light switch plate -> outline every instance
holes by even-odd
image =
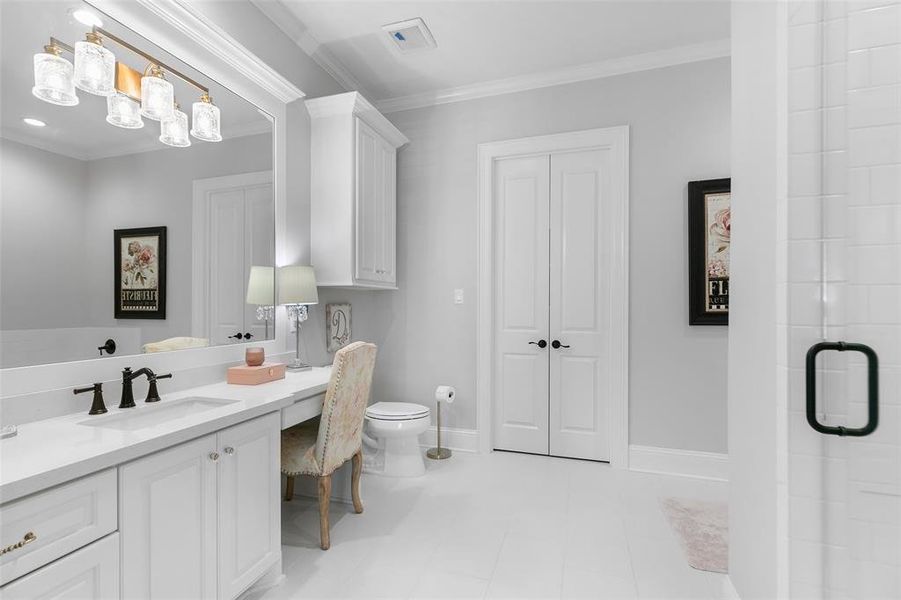
[[[464,302],[464,290],[462,289],[455,289],[454,292],[454,303],[457,304],[463,304]]]

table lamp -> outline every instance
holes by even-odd
[[[257,321],[265,321],[265,339],[269,340],[269,323],[273,318],[273,311],[275,302],[274,289],[274,283],[275,271],[273,266],[251,266],[248,281],[246,304],[257,305],[256,315]]]
[[[286,368],[296,371],[309,370],[311,366],[302,362],[300,358],[300,324],[308,318],[308,305],[318,304],[318,294],[313,267],[296,265],[279,268],[278,303],[287,307],[289,318],[294,318],[296,329],[296,355],[294,360]]]

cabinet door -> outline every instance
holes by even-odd
[[[119,478],[120,494],[120,533],[122,540],[122,589],[124,597],[131,599],[214,599],[217,595],[217,460],[216,435],[210,435],[137,460],[120,467]]]
[[[280,415],[273,413],[221,431],[218,436],[221,457],[219,465],[219,555],[220,599],[234,599],[277,561],[280,555],[280,450]]]
[[[383,213],[384,189],[382,182],[384,171],[381,165],[384,158],[380,148],[380,139],[377,133],[363,121],[356,119],[356,221],[355,278],[362,281],[379,282],[381,278],[380,251],[383,235]]]
[[[90,600],[111,600],[119,598],[119,534],[113,533],[42,568],[16,580],[0,589],[0,596],[5,600],[41,600],[46,599],[63,600],[67,599]]]
[[[381,282],[392,285],[396,284],[396,150],[387,142],[381,139],[380,148],[381,159],[380,164],[382,172],[381,181],[382,192],[381,203],[381,215],[379,249],[379,254],[377,266],[377,274]]]

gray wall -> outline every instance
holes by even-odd
[[[136,326],[142,329],[142,343],[191,333],[193,180],[272,169],[272,135],[266,134],[226,140],[216,144],[195,143],[189,148],[159,150],[85,162],[2,139],[3,160],[2,195],[2,328],[25,329],[60,327]],[[115,320],[113,294],[113,229],[167,225],[167,320]]]
[[[728,58],[387,115],[412,141],[400,154],[398,166],[398,258],[399,292],[361,292],[325,291],[320,301],[353,301],[354,337],[372,339],[381,345],[374,399],[430,403],[436,384],[456,385],[459,397],[447,418],[450,427],[476,427],[475,381],[477,252],[477,143],[623,124],[631,126],[630,291],[630,440],[632,444],[720,452],[726,452],[726,327],[688,327],[687,288],[686,187],[687,181],[730,176],[730,66]],[[453,288],[465,289],[465,304],[453,305]]]
[[[0,184],[0,271],[3,275],[0,309],[0,327],[7,330],[63,327],[86,322],[83,251],[85,235],[82,216],[83,202],[88,180],[88,168],[85,162],[0,138],[0,154],[3,166]]]

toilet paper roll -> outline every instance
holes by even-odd
[[[435,396],[436,400],[441,401],[448,403],[452,403],[456,394],[455,389],[451,386],[441,385],[436,388]]]

